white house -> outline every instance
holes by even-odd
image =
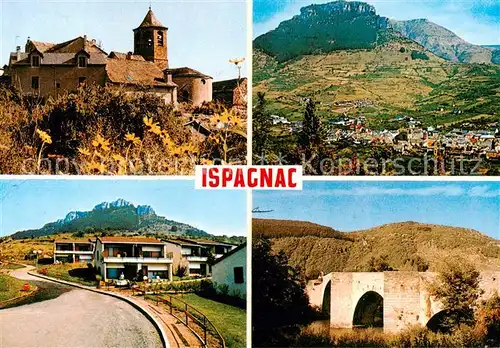
[[[125,278],[131,280],[145,276],[150,278],[173,279],[173,257],[172,253],[167,252],[167,248],[165,243],[158,239],[141,237],[98,237],[96,241],[95,252],[95,267],[104,280],[111,279],[118,279],[122,273]]]
[[[246,280],[247,276],[246,259],[246,243],[239,246],[220,258],[216,260],[215,264],[212,267],[212,280],[215,286],[219,288],[224,285],[228,287],[228,294],[234,296],[244,299],[246,298]]]
[[[68,263],[83,262],[90,263],[93,259],[94,247],[94,243],[89,240],[68,240],[65,239],[61,240],[54,240],[54,262],[66,262]]]

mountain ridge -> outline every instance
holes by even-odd
[[[135,205],[121,198],[111,202],[102,202],[94,206],[93,210],[87,211],[71,211],[65,215],[65,217],[52,222],[47,223],[39,229],[31,229],[15,232],[10,236],[14,239],[18,239],[45,236],[53,234],[69,232],[87,232],[91,230],[114,230],[137,231],[145,233],[152,232],[170,234],[194,236],[213,236],[204,231],[187,224],[167,219],[157,215],[153,208],[149,205]]]
[[[263,219],[253,219],[253,236],[265,236],[271,239],[274,252],[283,251],[289,258],[290,264],[303,270],[307,278],[311,279],[317,277],[322,272],[326,273],[348,271],[356,272],[369,270],[371,259],[385,260],[392,269],[399,270],[436,270],[450,258],[464,258],[480,270],[500,270],[500,241],[473,229],[415,222],[411,221],[386,224],[368,229],[350,232],[340,232],[329,227],[302,221]],[[323,233],[328,230],[333,233],[328,236]],[[293,224],[300,225],[300,228],[293,228]]]
[[[299,14],[281,22],[278,27],[254,38],[254,47],[274,57],[281,62],[309,54],[328,53],[336,50],[355,49],[372,49],[391,40],[398,40],[402,37],[415,41],[428,51],[450,61],[465,63],[500,63],[500,50],[495,48],[472,44],[461,38],[449,29],[432,22],[425,18],[406,20],[397,20],[378,15],[374,6],[363,2],[340,0],[323,4],[315,4],[302,7]]]

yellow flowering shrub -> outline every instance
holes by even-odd
[[[0,87],[0,173],[19,174],[25,173],[58,174],[141,175],[159,174],[164,175],[192,175],[196,164],[226,163],[231,164],[244,163],[246,158],[246,118],[218,105],[209,110],[211,115],[188,114],[163,103],[161,99],[153,95],[143,94],[132,95],[93,86],[86,86],[78,89],[76,93],[66,94],[43,101],[29,102],[11,89]],[[187,124],[193,119],[199,120],[208,131],[208,135],[202,135]]]

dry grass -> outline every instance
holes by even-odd
[[[389,224],[367,230],[347,233],[339,232],[327,227],[305,222],[259,219],[253,219],[253,235],[262,235],[272,238],[274,251],[285,251],[292,265],[302,268],[309,279],[317,277],[320,272],[367,271],[371,257],[379,258],[387,255],[387,262],[393,269],[412,271],[417,270],[422,261],[428,264],[430,272],[441,269],[442,261],[460,256],[480,270],[500,271],[500,242],[481,233],[473,230],[446,226],[423,224],[412,222]]]
[[[181,105],[175,110],[169,105],[165,105],[159,97],[149,94],[129,94],[95,86],[80,87],[76,93],[62,95],[55,99],[41,100],[20,96],[15,90],[0,87],[0,173],[9,174],[104,174],[111,175],[140,174],[193,174],[195,164],[210,164],[218,160],[228,164],[244,163],[246,156],[246,116],[215,105],[208,105],[197,110],[188,106]],[[196,116],[210,132],[209,136],[204,136],[185,125],[194,115],[194,111],[207,113]]]

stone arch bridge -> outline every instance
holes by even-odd
[[[418,324],[425,326],[437,315],[445,309],[440,302],[433,299],[428,290],[429,284],[433,282],[438,274],[433,272],[416,272],[393,271],[389,272],[333,272],[308,283],[306,289],[311,305],[322,308],[329,295],[330,326],[337,328],[353,328],[363,320],[361,311],[371,307],[372,310],[378,309],[380,313],[377,318],[372,318],[372,323],[383,325],[384,331],[396,332],[408,326]],[[481,272],[480,286],[484,291],[483,300],[500,291],[500,272],[487,272]]]

